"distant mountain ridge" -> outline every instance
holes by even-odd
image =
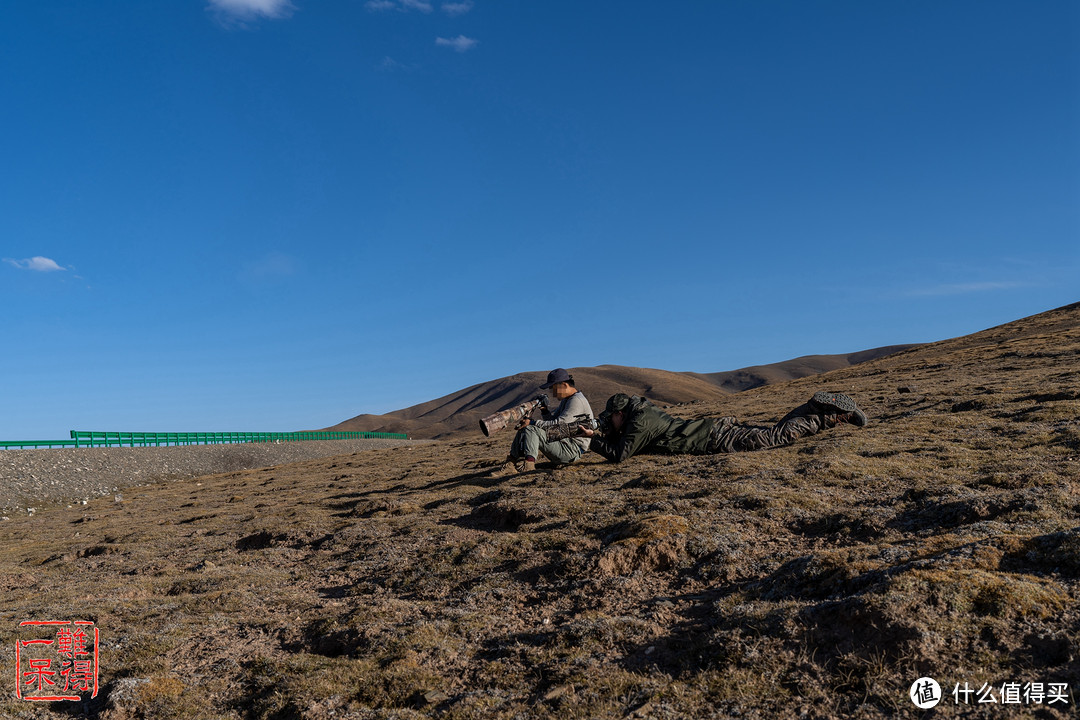
[[[778,383],[842,368],[893,354],[917,346],[910,344],[888,346],[849,354],[805,356],[774,364],[754,366],[731,371],[704,374],[612,365],[569,369],[578,387],[589,399],[595,412],[600,412],[608,397],[618,392],[645,396],[660,404],[674,405],[721,400],[728,395],[764,385]],[[536,397],[548,371],[525,372],[471,386],[431,401],[381,415],[362,414],[325,429],[333,431],[404,432],[414,438],[444,438],[479,433],[478,419]]]
[[[737,370],[705,374],[691,373],[686,374],[703,379],[722,388],[728,392],[740,392],[764,385],[772,384],[826,372],[858,364],[903,351],[919,345],[916,344],[888,346],[849,354],[827,355],[809,355],[778,363],[748,367]]]

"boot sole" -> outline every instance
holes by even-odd
[[[858,408],[854,400],[845,394],[820,391],[814,394],[811,400],[812,403],[825,410],[833,411],[837,413],[847,413],[856,412]]]
[[[864,412],[859,409],[855,401],[847,395],[839,393],[830,393],[822,391],[815,393],[809,404],[827,413],[849,414],[848,422],[859,427],[864,427],[868,422],[868,418]]]

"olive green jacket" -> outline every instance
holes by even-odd
[[[590,446],[591,450],[614,462],[620,462],[640,453],[681,454],[703,454],[707,452],[709,442],[716,420],[711,418],[687,420],[669,416],[644,398],[633,395],[625,411],[626,417],[621,433],[609,433],[602,437],[594,437]]]

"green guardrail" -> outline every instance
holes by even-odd
[[[77,447],[76,440],[43,440],[41,441],[0,441],[0,449],[34,448],[53,447]]]
[[[0,441],[0,449],[19,448],[67,447],[80,448],[103,447],[132,447],[256,443],[354,439],[407,439],[407,434],[378,432],[335,432],[331,431],[274,433],[218,432],[169,433],[76,431],[72,430],[70,440],[17,441]]]

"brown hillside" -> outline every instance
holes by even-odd
[[[478,422],[481,418],[535,397],[540,393],[539,386],[546,381],[547,370],[522,373],[473,386],[433,401],[383,415],[360,415],[327,429],[337,431],[363,431],[404,432],[415,438],[465,437],[478,433]],[[727,394],[724,390],[702,379],[669,371],[605,365],[591,368],[570,368],[577,386],[589,399],[597,413],[610,395],[621,392],[650,396],[669,404],[719,400]]]
[[[734,371],[703,374],[608,365],[571,369],[578,387],[588,398],[598,413],[607,398],[618,392],[647,396],[661,403],[672,405],[715,401],[730,393],[816,374],[852,365],[913,347],[913,345],[898,345],[851,354],[807,356],[769,365],[756,366]],[[477,432],[478,419],[536,397],[548,371],[533,371],[475,385],[438,399],[383,415],[362,414],[326,429],[336,431],[397,432],[416,438],[439,438],[464,437]]]
[[[747,422],[770,423],[820,388],[850,392],[871,416],[867,427],[840,426],[784,447],[760,452],[694,456],[642,455],[614,465],[594,457],[502,479],[490,477],[510,442],[508,434],[410,445],[169,483],[137,485],[133,477],[116,477],[117,493],[72,507],[52,507],[0,521],[0,663],[13,683],[17,641],[35,637],[20,621],[83,619],[101,629],[100,696],[84,703],[33,703],[0,697],[0,717],[39,718],[285,720],[517,720],[579,718],[642,720],[977,718],[1075,719],[1080,693],[1080,303],[961,338],[934,343],[828,373],[753,389],[678,410],[687,415],[737,415]],[[922,676],[940,683],[940,704],[929,712],[917,711],[908,693]]]
[[[729,392],[740,392],[764,385],[781,383],[800,378],[832,371],[869,361],[918,346],[916,343],[890,346],[847,354],[823,355],[809,355],[778,363],[746,367],[738,370],[704,374],[686,373],[719,386]]]

